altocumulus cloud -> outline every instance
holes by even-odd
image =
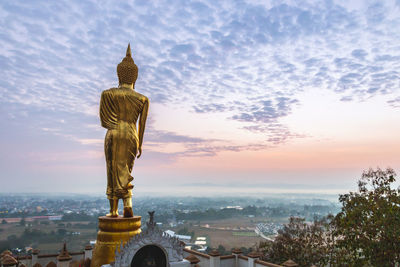
[[[226,119],[236,121],[247,131],[266,134],[264,147],[282,143],[301,136],[280,123],[280,119],[290,114],[296,105],[302,105],[296,95],[310,88],[327,89],[337,93],[342,101],[359,101],[382,94],[389,96],[388,105],[399,107],[400,31],[400,7],[397,1],[372,1],[355,4],[350,1],[279,1],[268,3],[264,1],[194,1],[188,0],[172,1],[137,1],[125,3],[68,0],[64,1],[2,1],[0,5],[0,90],[0,101],[9,119],[19,118],[25,114],[40,112],[44,114],[63,114],[68,123],[54,122],[42,114],[45,128],[57,128],[62,132],[81,127],[82,122],[92,125],[97,123],[98,100],[102,90],[116,85],[116,67],[128,42],[132,45],[134,59],[141,69],[136,87],[155,103],[174,106],[190,106],[188,112],[207,114],[218,113],[225,114]],[[148,134],[152,143],[175,142],[184,143],[187,149],[185,155],[212,155],[222,150],[260,149],[259,145],[233,145],[214,140],[207,142],[200,138],[183,136],[178,133],[157,131],[154,124]],[[74,136],[78,140],[86,140],[90,134],[88,129],[80,136]],[[102,138],[100,133],[91,134],[96,138]]]

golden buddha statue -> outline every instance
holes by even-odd
[[[131,175],[135,158],[139,158],[142,153],[142,148],[143,138],[149,105],[149,101],[147,97],[134,91],[134,87],[138,74],[138,68],[132,59],[130,45],[129,43],[125,57],[117,67],[117,71],[119,82],[119,87],[106,90],[102,92],[100,104],[100,111],[101,125],[108,130],[105,137],[105,155],[107,166],[107,189],[106,193],[110,204],[110,213],[106,216],[113,217],[118,217],[118,203],[119,199],[123,199],[124,209],[123,217],[133,217],[132,202],[132,190],[133,186],[130,182],[134,179]],[[136,126],[138,120],[138,132]]]

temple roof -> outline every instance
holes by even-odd
[[[242,250],[239,248],[234,248],[233,250],[232,248],[232,253],[237,254],[242,254]]]
[[[1,260],[3,266],[12,266],[17,264],[19,262],[12,256],[7,254],[3,256]]]
[[[45,266],[48,267],[57,267],[57,265],[52,261],[50,262]]]
[[[6,255],[12,255],[12,252],[8,250],[3,251],[0,255],[0,259]]]
[[[197,258],[197,257],[192,254],[191,254],[184,259],[188,260],[191,264],[195,264],[201,261]]]
[[[259,252],[251,251],[253,252],[250,252],[247,256],[251,258],[259,258],[261,256]]]
[[[287,267],[296,267],[299,265],[290,259],[281,264],[284,266]]]
[[[59,255],[57,256],[57,260],[62,261],[67,261],[73,258],[69,255],[69,254],[66,247],[66,243],[64,241],[64,244],[62,250],[61,250]]]
[[[218,250],[214,249],[212,250],[207,254],[214,257],[219,256],[220,256],[220,254]]]

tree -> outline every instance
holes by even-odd
[[[240,247],[240,249],[244,255],[248,254],[254,250],[250,247]]]
[[[226,253],[226,248],[224,246],[220,245],[219,245],[217,249],[219,251],[220,255],[224,255],[228,253]]]
[[[284,225],[283,229],[279,230],[274,242],[270,243],[266,242],[259,245],[259,247],[264,253],[263,259],[265,260],[274,262],[279,264],[289,259],[293,260],[300,266],[309,266],[312,264],[316,264],[320,266],[325,266],[329,260],[330,245],[328,237],[329,236],[330,222],[333,216],[329,216],[320,220],[316,220],[312,223],[307,223],[304,218],[294,217],[290,217],[288,224]]]
[[[341,212],[338,213],[333,222],[334,230],[334,235],[336,239],[336,253],[335,257],[336,264],[342,264],[344,263],[355,266],[371,265],[376,266],[393,266],[400,261],[400,189],[393,189],[393,184],[395,181],[396,173],[391,169],[382,170],[379,168],[375,170],[371,169],[364,172],[358,183],[358,191],[340,195],[339,199],[343,206]]]
[[[290,258],[302,266],[313,264],[324,266],[328,264],[332,266],[395,266],[400,260],[400,188],[394,189],[396,173],[391,169],[382,170],[378,168],[377,170],[370,169],[364,172],[358,183],[358,191],[340,195],[339,200],[342,204],[341,210],[335,217],[331,216],[319,221],[315,220],[312,224],[306,223],[305,219],[291,217],[289,222],[280,232],[273,243],[260,243],[259,248],[265,252],[264,260],[280,263]]]
[[[7,222],[4,218],[1,223],[2,224],[7,224]]]

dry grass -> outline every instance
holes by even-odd
[[[251,236],[253,232],[239,232],[244,235],[237,235],[238,231],[222,230],[199,227],[192,227],[190,231],[195,231],[195,236],[206,236],[208,240],[210,246],[214,248],[218,247],[220,245],[224,246],[227,249],[231,249],[237,247],[250,247],[254,246],[264,239],[260,237],[256,236]]]

